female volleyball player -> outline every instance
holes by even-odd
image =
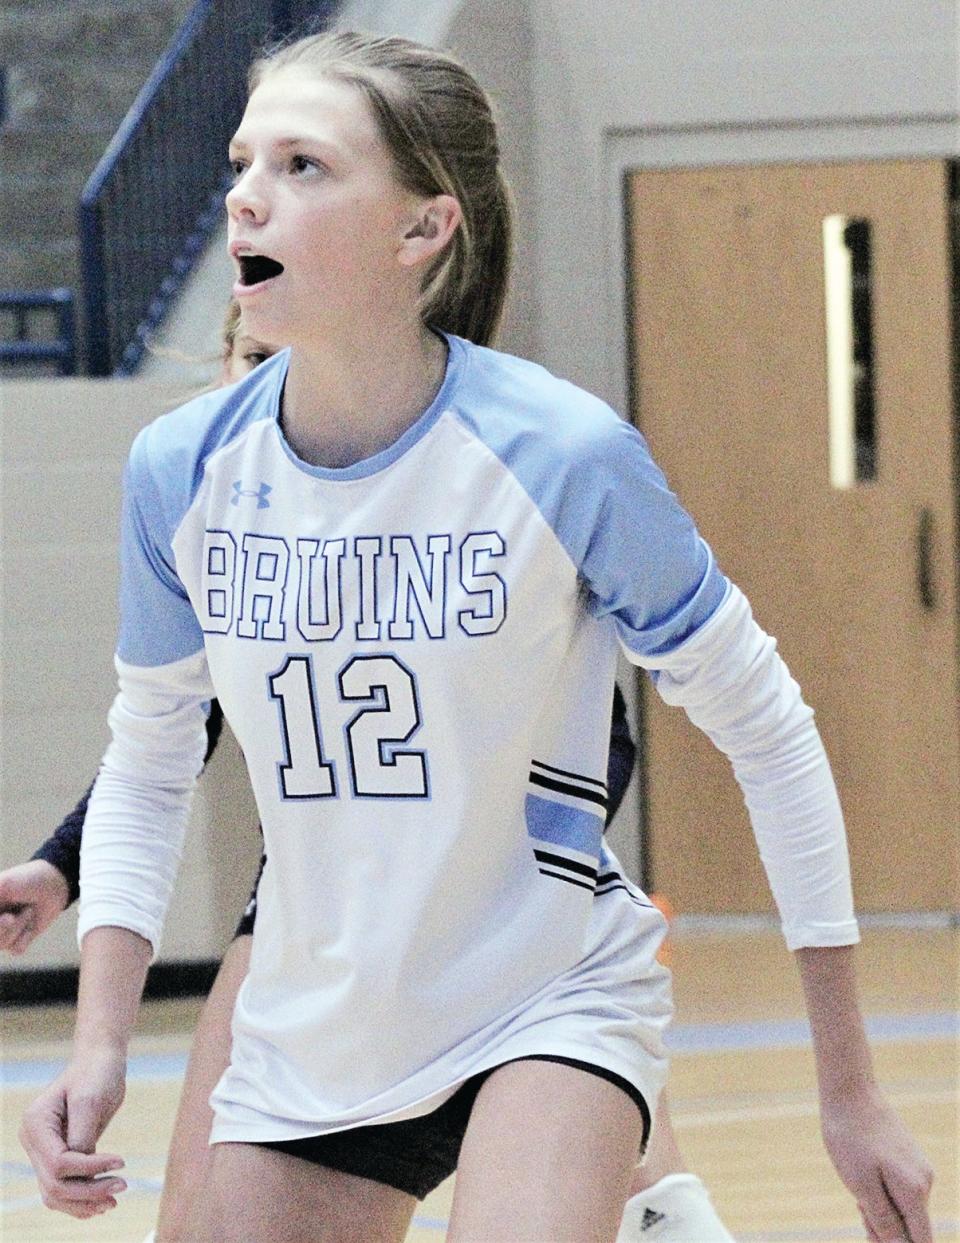
[[[177,1243],[185,1238],[189,1214],[209,1159],[210,1110],[208,1098],[229,1061],[231,1016],[239,987],[247,973],[256,909],[256,884],[200,1015],[171,1139],[156,1230],[146,1243]],[[618,1239],[622,1243],[639,1243],[641,1232],[645,1240],[695,1240],[699,1243],[723,1243],[731,1238],[717,1215],[702,1181],[686,1169],[674,1135],[664,1092],[644,1164],[633,1172],[629,1200]],[[28,862],[0,873],[0,949],[19,955],[79,896],[80,848],[90,789]],[[614,818],[631,778],[635,755],[622,694],[615,686],[607,774],[608,793],[607,824]],[[277,352],[276,347],[254,340],[241,330],[239,305],[231,299],[224,325],[221,383],[234,383]],[[215,700],[207,719],[206,764],[218,744],[224,718]],[[63,1148],[56,1131],[32,1138],[35,1147],[53,1144],[56,1152]]]
[[[110,715],[114,735],[91,801],[82,853],[81,978],[74,1058],[34,1111],[58,1111],[68,1152],[55,1175],[41,1168],[48,1203],[69,1209],[109,1205],[118,1183],[94,1178],[118,1160],[91,1154],[123,1095],[125,1047],[172,881],[191,788],[203,756],[205,706],[216,693],[245,753],[267,841],[258,930],[235,1012],[231,1063],[214,1092],[214,1156],[193,1229],[195,1239],[402,1239],[417,1197],[458,1167],[450,1239],[613,1239],[633,1160],[665,1073],[660,1035],[669,1015],[668,976],[654,961],[664,923],[602,845],[605,737],[617,644],[728,753],[746,794],[790,947],[796,950],[813,1029],[826,1145],[876,1237],[929,1241],[929,1168],[875,1086],[855,995],[849,944],[856,939],[842,820],[812,716],[736,588],[726,580],[632,429],[599,402],[532,365],[489,351],[509,268],[509,215],[488,101],[453,60],[404,41],[341,35],[303,39],[254,66],[247,110],[231,147],[237,181],[228,198],[231,244],[247,329],[292,346],[225,393],[205,396],[147,428],[131,451],[124,516],[119,694]]]
[[[230,1059],[230,1020],[239,988],[247,972],[256,911],[256,884],[199,1017],[170,1144],[156,1231],[145,1243],[178,1243],[185,1238],[189,1215],[209,1160],[209,1138],[212,1114],[207,1100]],[[695,1240],[699,1243],[723,1243],[731,1238],[717,1215],[703,1182],[686,1168],[674,1134],[664,1092],[644,1163],[634,1170],[628,1203],[618,1238],[619,1243],[639,1243],[640,1238],[667,1243]],[[80,848],[91,787],[28,863],[0,872],[0,949],[19,955],[79,896]],[[607,824],[614,818],[631,778],[635,755],[622,694],[615,685],[607,776],[608,791]],[[221,383],[234,383],[278,351],[273,347],[242,332],[239,305],[232,298],[224,321]],[[223,722],[222,712],[214,699],[207,720],[206,764],[218,744]],[[32,1137],[33,1148],[50,1152],[50,1160],[63,1149],[57,1130]]]

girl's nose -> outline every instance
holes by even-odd
[[[248,167],[238,178],[225,197],[226,208],[230,216],[236,219],[249,217],[261,224],[266,216],[266,201]]]

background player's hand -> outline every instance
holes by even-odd
[[[855,1197],[871,1243],[932,1243],[933,1237],[928,1205],[933,1176],[931,1167],[895,1112],[891,1109],[876,1086],[871,1084],[858,1088],[849,1098],[822,1104],[821,1114],[824,1142],[840,1177]]]
[[[0,872],[0,949],[17,955],[23,953],[33,940],[48,928],[69,903],[69,891],[66,879],[58,869],[44,860],[34,860]]]
[[[124,1166],[120,1156],[95,1152],[97,1140],[122,1102],[125,1090],[125,1054],[112,1051],[86,1052],[80,1061],[75,1061],[26,1109],[18,1136],[37,1174],[44,1205],[78,1218],[88,1218],[116,1207],[115,1196],[126,1188],[126,1183],[111,1174]]]

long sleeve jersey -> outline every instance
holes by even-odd
[[[669,1010],[657,993],[652,931],[660,919],[603,842],[609,722],[618,649],[651,673],[663,698],[684,707],[734,763],[790,945],[846,943],[856,938],[842,816],[812,715],[776,652],[653,463],[642,437],[604,404],[534,365],[450,337],[446,378],[432,405],[391,447],[350,467],[328,468],[302,462],[283,437],[281,412],[288,353],[279,354],[231,389],[202,397],[146,428],[131,451],[123,523],[119,693],[111,712],[112,739],[91,801],[83,848],[80,935],[98,924],[120,924],[157,943],[178,860],[192,785],[202,761],[204,705],[216,694],[246,756],[267,849],[251,965],[234,1014],[234,1059],[215,1095],[215,1139],[290,1138],[424,1111],[471,1073],[533,1051],[581,1058],[639,1082]]]

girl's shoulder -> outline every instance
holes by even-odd
[[[631,426],[602,399],[532,361],[497,350],[460,342],[466,357],[453,411],[470,430],[494,449],[516,444],[536,445],[538,453],[546,459],[591,460],[617,450]]]
[[[460,341],[468,357],[467,382],[478,394],[497,401],[505,397],[522,402],[523,408],[575,419],[579,425],[620,418],[601,398],[552,372],[540,363],[500,350]]]
[[[235,384],[205,392],[157,418],[141,430],[131,448],[129,468],[132,474],[148,473],[157,483],[169,480],[198,482],[207,461],[211,455],[249,430],[253,425],[276,416],[287,360],[286,350],[268,360]]]

